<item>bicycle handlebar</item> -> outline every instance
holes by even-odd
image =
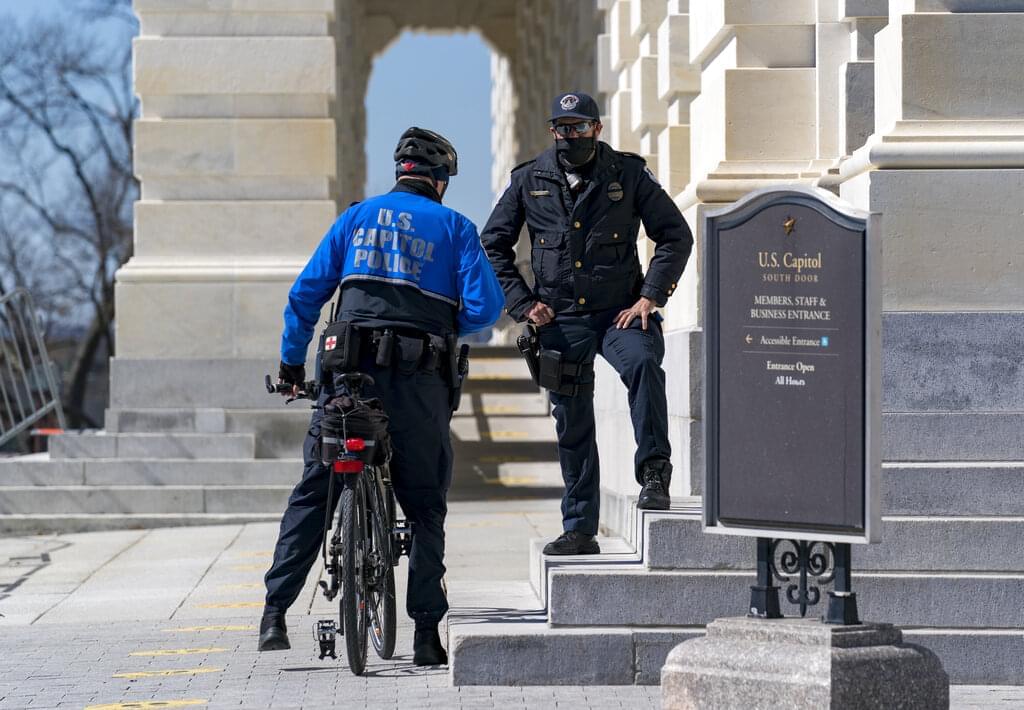
[[[289,403],[297,399],[308,399],[315,400],[319,393],[319,385],[314,381],[307,381],[300,386],[298,394],[293,394],[293,385],[281,382],[275,384],[272,380],[271,375],[267,374],[264,381],[265,387],[268,394],[287,394],[292,396],[287,399],[285,403]]]

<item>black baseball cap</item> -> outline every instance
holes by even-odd
[[[600,120],[600,112],[596,101],[588,94],[577,92],[569,92],[557,96],[552,103],[552,114],[549,120],[553,122],[562,118],[572,118]]]

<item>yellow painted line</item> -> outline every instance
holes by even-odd
[[[264,601],[252,601],[250,602],[239,602],[217,603],[206,603],[196,605],[196,608],[209,609],[227,609],[264,607]]]
[[[260,589],[264,587],[263,583],[240,583],[238,584],[232,584],[220,585],[216,588],[219,590],[239,590]]]
[[[217,647],[209,648],[194,648],[157,650],[132,652],[127,655],[132,656],[145,656],[149,657],[172,656],[202,654],[215,653],[227,651],[229,649]]]
[[[485,414],[518,414],[523,411],[520,407],[509,405],[491,405],[482,407],[482,412]]]
[[[530,462],[534,461],[533,458],[525,456],[483,456],[476,459],[481,463],[507,463]]]
[[[223,668],[205,668],[181,669],[174,669],[154,671],[147,671],[116,673],[112,676],[115,678],[127,678],[131,679],[140,678],[190,675],[195,675],[208,673],[223,672]]]
[[[229,568],[233,571],[266,571],[267,568],[266,565],[256,564],[252,564],[248,565],[234,565]]]
[[[529,437],[529,433],[521,431],[492,431],[490,432],[484,432],[480,434],[481,438],[496,439],[520,439]]]
[[[200,626],[186,627],[163,629],[164,632],[220,632],[233,631],[244,632],[257,630],[254,625],[211,625],[207,626]]]
[[[244,552],[233,556],[234,559],[251,558],[271,558],[273,555],[273,551],[252,551],[248,552]]]
[[[485,478],[483,483],[491,485],[518,486],[534,484],[538,482],[537,477],[524,476],[519,477]]]
[[[191,706],[206,705],[209,700],[201,699],[187,699],[183,700],[169,700],[139,701],[86,706],[85,710],[147,710],[161,708],[173,708]]]

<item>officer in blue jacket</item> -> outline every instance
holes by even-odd
[[[418,666],[448,663],[437,626],[449,607],[442,587],[446,498],[452,475],[450,377],[446,375],[447,358],[427,357],[432,345],[447,342],[454,348],[454,335],[465,335],[490,327],[502,313],[502,291],[484,253],[475,227],[465,216],[440,204],[450,178],[458,173],[455,148],[438,133],[414,127],[403,133],[395,152],[397,185],[388,193],[352,205],[333,224],[290,291],[284,316],[279,379],[296,390],[304,384],[307,349],[323,306],[340,288],[338,320],[352,323],[361,343],[359,370],[370,373],[376,384],[363,392],[381,398],[388,416],[393,452],[390,468],[395,494],[414,531],[410,553],[407,610],[415,622],[414,661]],[[258,650],[289,649],[284,615],[300,592],[321,545],[326,511],[335,509],[338,499],[327,501],[328,470],[316,455],[321,416],[317,409],[304,444],[304,476],[291,495],[282,520],[272,565],[265,578],[267,592]],[[398,342],[424,345],[396,348],[390,365],[376,366],[381,333],[388,331],[401,336]]]
[[[554,144],[540,156],[516,167],[481,236],[504,291],[509,314],[517,321],[528,321],[538,328],[540,383],[549,387],[558,438],[558,451],[565,487],[562,505],[564,534],[544,548],[544,554],[587,554],[599,552],[596,536],[599,516],[599,468],[593,405],[593,362],[598,353],[614,367],[627,388],[636,445],[635,476],[641,486],[638,508],[668,509],[671,469],[663,360],[664,344],[659,315],[655,311],[674,293],[694,242],[683,216],[639,155],[616,151],[598,140],[602,127],[596,102],[586,94],[575,92],[555,97],[549,124]],[[528,285],[516,266],[514,248],[525,223],[530,237],[533,286]],[[636,244],[640,222],[656,247],[645,274],[638,259]]]

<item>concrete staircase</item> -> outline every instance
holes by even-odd
[[[853,547],[853,585],[862,619],[899,624],[908,640],[929,647],[939,655],[954,684],[1024,684],[1024,422],[1024,368],[1020,368],[1024,320],[1017,314],[886,314],[884,344],[882,544]],[[451,618],[451,673],[455,684],[657,683],[666,654],[678,643],[703,632],[704,625],[717,617],[743,615],[748,605],[755,558],[754,540],[702,533],[698,498],[675,498],[671,512],[636,514],[635,499],[605,492],[601,516],[607,528],[601,556],[547,559],[539,554],[543,540],[534,542],[530,596],[513,605],[501,605],[501,590],[493,590],[494,608],[457,609]],[[783,600],[783,613],[799,613]],[[677,352],[668,361],[686,362]]]
[[[112,400],[103,431],[70,432],[51,438],[49,454],[0,459],[0,533],[60,532],[279,520],[289,495],[302,470],[301,445],[309,423],[309,404],[300,400],[287,406],[259,390],[262,372],[270,372],[268,363],[252,362],[244,389],[235,378],[213,377],[209,386],[175,391],[173,380],[180,371],[170,362],[165,371],[133,371],[133,362],[115,361]],[[489,497],[498,494],[547,495],[560,481],[552,445],[553,431],[544,399],[532,382],[521,358],[510,348],[475,347],[464,401],[452,424],[456,458],[454,497]],[[217,400],[229,406],[211,407]]]

